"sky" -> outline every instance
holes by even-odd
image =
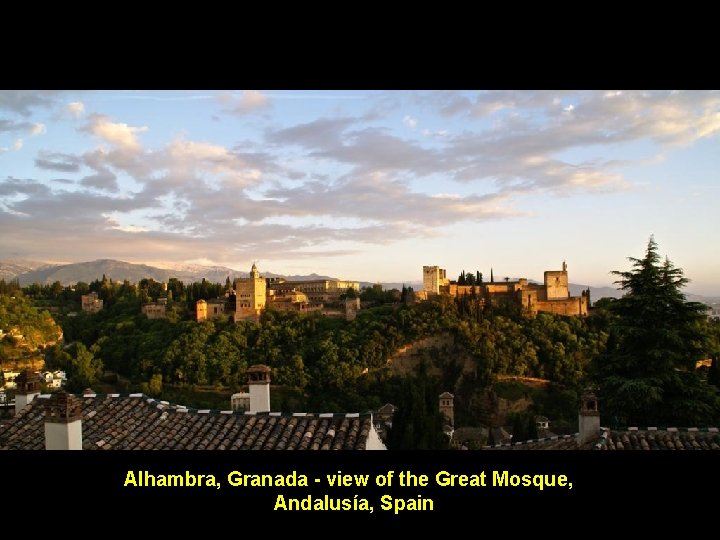
[[[99,91],[0,91],[0,259],[76,262],[108,258],[172,268],[180,264],[220,265],[247,271],[255,260],[260,270],[282,274],[322,274],[344,279],[384,282],[421,282],[423,265],[439,265],[453,279],[463,270],[504,277],[542,280],[544,270],[558,270],[566,260],[571,283],[605,287],[614,281],[611,270],[629,270],[628,256],[641,257],[652,233],[661,251],[692,280],[686,292],[720,296],[720,218],[716,206],[720,199],[720,91],[350,91],[233,90],[169,91]]]

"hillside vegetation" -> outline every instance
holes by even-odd
[[[2,370],[13,370],[27,366],[36,367],[39,362],[41,368],[43,356],[41,350],[48,346],[53,345],[62,337],[62,331],[47,311],[36,309],[28,299],[23,296],[22,292],[18,291],[12,294],[0,294],[0,362]]]

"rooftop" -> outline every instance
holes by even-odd
[[[598,439],[582,445],[577,443],[577,434],[550,437],[502,445],[487,446],[483,449],[500,450],[720,450],[720,431],[717,427],[701,428],[680,428],[670,427],[666,428],[648,427],[644,428],[630,427],[623,430],[611,430],[607,428],[602,428]]]
[[[150,398],[142,394],[123,396],[116,394],[87,394],[75,396],[81,402],[82,432],[82,446],[84,450],[307,450],[366,450],[372,426],[371,413],[323,414],[299,413],[249,413],[191,409]],[[45,404],[50,395],[40,395],[12,419],[4,422],[0,429],[0,450],[41,450],[45,448]]]

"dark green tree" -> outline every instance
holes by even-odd
[[[633,270],[612,272],[621,279],[615,282],[626,293],[623,297],[607,305],[613,315],[606,353],[596,359],[594,369],[601,392],[602,408],[610,423],[632,425],[678,425],[687,426],[706,425],[717,420],[720,404],[716,389],[709,384],[695,368],[697,360],[703,358],[708,337],[703,324],[703,305],[696,302],[688,302],[681,290],[688,282],[681,269],[677,268],[667,259],[661,261],[655,240],[651,236],[644,258],[630,258]]]
[[[515,415],[512,426],[512,443],[528,440],[527,423],[526,418],[524,414],[519,413]]]
[[[398,397],[398,410],[394,415],[392,428],[388,432],[388,447],[392,450],[416,450],[443,449],[447,447],[446,438],[442,431],[443,419],[439,411],[438,388],[434,385],[426,374],[422,373],[419,376],[405,379]]]
[[[101,360],[95,358],[94,354],[90,351],[80,342],[74,342],[64,350],[58,354],[55,359],[59,365],[67,371],[68,380],[67,383],[67,389],[71,392],[77,393],[82,391],[98,381],[103,371],[103,364]]]
[[[720,391],[720,358],[716,355],[712,360],[712,364],[708,371],[708,383],[715,386]]]

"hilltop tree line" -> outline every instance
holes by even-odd
[[[94,292],[104,301],[104,307],[112,307],[116,302],[132,300],[139,308],[140,304],[158,300],[160,298],[167,298],[169,305],[174,307],[178,318],[194,317],[196,300],[220,297],[231,287],[229,280],[223,285],[204,280],[187,285],[177,278],[170,278],[166,285],[151,279],[142,279],[137,284],[131,283],[127,280],[118,281],[103,275],[102,279],[98,279],[88,283],[81,281],[69,286],[64,286],[58,281],[51,284],[31,284],[21,288],[24,294],[40,306],[48,305],[59,306],[65,311],[80,311],[81,296]],[[14,281],[4,287],[12,287]],[[4,286],[0,285],[0,293]]]
[[[336,407],[340,410],[370,408],[392,400],[393,393],[386,388],[391,374],[385,367],[388,359],[402,346],[415,340],[443,332],[450,333],[459,347],[468,351],[477,363],[478,382],[486,384],[497,374],[545,377],[570,385],[578,385],[585,374],[590,359],[603,349],[607,335],[584,320],[544,314],[532,320],[501,308],[477,313],[465,310],[463,299],[419,303],[415,305],[393,304],[361,311],[353,322],[325,317],[317,313],[305,314],[267,310],[258,322],[221,320],[207,321],[148,319],[139,312],[136,296],[117,296],[114,302],[97,314],[80,313],[62,319],[67,343],[78,341],[108,369],[132,380],[148,383],[154,381],[153,387],[211,386],[235,390],[245,383],[245,370],[250,364],[263,363],[273,367],[273,382],[285,386],[306,408]]]

